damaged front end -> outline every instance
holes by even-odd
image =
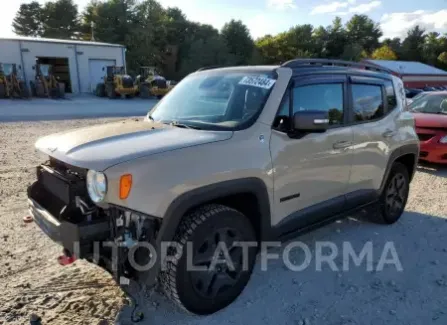
[[[87,191],[86,182],[87,170],[69,165],[51,158],[48,162],[37,167],[37,181],[28,187],[28,202],[30,212],[38,226],[54,241],[60,244],[63,248],[64,255],[71,259],[80,258],[99,265],[113,275],[114,279],[120,284],[126,284],[131,280],[138,280],[139,273],[142,267],[151,264],[152,255],[151,248],[160,227],[160,219],[114,205],[106,205],[102,208],[92,202]]]

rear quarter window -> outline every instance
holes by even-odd
[[[388,111],[390,111],[394,110],[397,106],[397,100],[394,88],[393,82],[388,80],[384,82],[386,91],[386,98],[388,106]]]

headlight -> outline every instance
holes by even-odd
[[[439,140],[440,143],[447,144],[447,135],[443,137]]]
[[[87,174],[87,189],[91,199],[93,202],[98,203],[104,200],[105,196],[107,192],[107,180],[105,174],[101,172],[97,172],[93,170],[89,170]]]

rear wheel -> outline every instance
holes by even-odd
[[[140,87],[140,97],[143,98],[150,98],[151,96],[151,94],[150,89],[148,84],[143,83]]]
[[[31,96],[35,97],[37,96],[36,91],[36,87],[34,82],[32,81],[30,81],[30,86]]]
[[[399,220],[404,211],[407,201],[409,193],[409,183],[410,183],[408,171],[405,165],[395,162],[388,177],[386,184],[379,201],[380,207],[379,213],[377,221],[387,224],[392,224]]]
[[[113,84],[107,84],[106,87],[106,91],[107,97],[111,99],[115,99],[116,97],[115,89],[114,88]]]
[[[235,300],[243,290],[251,275],[256,255],[256,247],[248,248],[248,256],[243,256],[241,246],[236,242],[255,242],[256,238],[250,221],[238,211],[222,205],[211,204],[201,207],[185,216],[178,229],[174,240],[179,246],[171,253],[173,260],[166,263],[166,268],[160,273],[160,280],[167,295],[181,307],[192,313],[204,315],[213,313],[227,306]],[[192,270],[188,267],[188,263],[203,270]],[[224,262],[216,264],[216,259]],[[181,252],[179,257],[175,253]]]
[[[0,83],[0,98],[6,98],[6,88],[4,83]]]
[[[26,87],[26,83],[22,81],[19,82],[20,92],[20,97],[23,98],[29,98],[30,95],[29,92],[28,88]]]
[[[98,83],[96,87],[96,88],[95,92],[96,96],[101,97],[105,97],[106,94],[105,85],[104,83]]]

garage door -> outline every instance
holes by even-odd
[[[106,72],[106,67],[109,66],[114,66],[115,64],[115,60],[90,59],[89,62],[90,84],[90,89],[93,93],[94,92],[97,84],[103,81],[103,78]]]

